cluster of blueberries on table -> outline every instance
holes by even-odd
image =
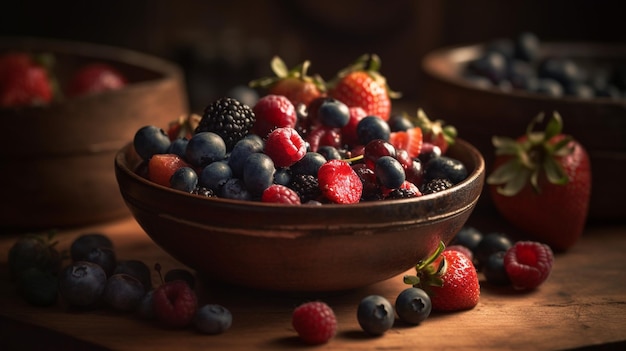
[[[538,94],[553,97],[571,97],[584,99],[603,98],[622,100],[626,99],[626,63],[592,58],[571,57],[568,52],[547,55],[542,52],[542,42],[534,33],[524,32],[514,38],[507,38],[492,40],[485,45],[479,57],[467,62],[462,71],[462,76],[477,86],[485,88],[495,88],[505,92],[520,91]]]

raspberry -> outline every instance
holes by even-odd
[[[297,205],[301,203],[299,195],[295,191],[291,189],[286,186],[278,184],[273,184],[264,190],[262,194],[262,202],[268,202],[288,204]]]
[[[253,127],[253,132],[257,135],[264,137],[268,135],[274,129],[282,127],[295,127],[297,119],[296,109],[292,103],[286,96],[270,94],[264,96],[258,100],[253,109],[256,119],[256,121]]]
[[[286,127],[284,128],[278,128],[273,131],[267,136],[267,140],[264,147],[264,151],[272,160],[277,168],[280,167],[288,167],[303,158],[307,151],[305,142],[295,129]]]
[[[292,315],[292,325],[302,340],[309,344],[322,344],[327,342],[336,335],[337,327],[337,321],[334,312],[326,303],[317,301],[305,303],[296,308]]]
[[[506,253],[504,259],[505,268],[514,288],[521,290],[527,290],[535,288],[543,283],[548,277],[551,271],[554,259],[553,253],[549,246],[542,243],[531,241],[519,241],[512,246]]]
[[[334,203],[345,204],[358,203],[362,194],[363,184],[358,176],[349,163],[341,160],[330,160],[320,167],[318,174],[319,185],[323,195]]]
[[[194,133],[205,132],[212,132],[221,136],[225,143],[228,151],[232,150],[235,144],[249,133],[254,125],[256,118],[254,113],[250,107],[233,98],[226,97],[216,100],[205,108],[204,113]]]
[[[180,280],[173,281],[164,283],[153,291],[153,308],[158,321],[167,327],[174,328],[181,328],[189,325],[192,321],[198,307],[197,297],[186,281]]]

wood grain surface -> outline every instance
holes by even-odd
[[[19,297],[8,275],[7,254],[17,235],[0,235],[0,350],[55,350],[240,350],[261,349],[276,350],[305,348],[290,325],[292,309],[302,302],[317,299],[327,302],[336,312],[339,327],[337,336],[319,349],[344,350],[538,350],[592,349],[605,350],[624,347],[626,343],[626,226],[619,224],[589,227],[580,242],[571,250],[557,255],[551,277],[538,289],[528,293],[520,293],[501,288],[496,289],[481,280],[481,296],[479,304],[472,310],[453,313],[433,313],[422,325],[410,326],[397,321],[393,328],[381,337],[369,337],[361,330],[356,319],[356,306],[361,299],[370,294],[384,295],[393,303],[398,293],[407,286],[402,283],[402,275],[364,288],[320,295],[288,294],[252,290],[230,286],[200,277],[197,289],[200,303],[220,303],[233,312],[233,327],[223,334],[214,336],[201,335],[190,328],[179,330],[167,330],[131,314],[122,314],[103,309],[85,312],[69,312],[61,303],[48,308],[31,307]],[[119,259],[141,259],[150,265],[159,262],[165,270],[182,266],[153,243],[131,217],[101,225],[59,232],[59,248],[67,248],[78,235],[89,232],[101,232],[111,236]],[[154,272],[153,281],[158,285],[158,275]]]

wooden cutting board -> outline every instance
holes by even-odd
[[[399,322],[382,337],[368,337],[360,328],[356,319],[356,307],[360,299],[370,294],[383,295],[393,302],[398,293],[407,286],[402,283],[402,275],[371,286],[351,291],[304,296],[248,290],[201,279],[197,291],[201,303],[219,303],[230,309],[234,316],[232,328],[222,335],[210,336],[198,334],[191,328],[180,330],[167,330],[132,315],[115,313],[105,309],[80,313],[67,311],[60,304],[49,308],[31,307],[19,297],[8,277],[7,253],[17,236],[0,235],[0,350],[56,349],[71,350],[205,350],[264,349],[277,350],[298,348],[302,346],[290,324],[292,309],[303,301],[318,299],[325,301],[335,310],[339,325],[338,334],[331,342],[318,348],[337,350],[416,350],[420,349],[503,350],[560,350],[594,346],[603,349],[626,347],[626,225],[621,225],[590,227],[576,246],[566,253],[557,255],[552,274],[546,283],[536,290],[528,293],[519,293],[506,289],[496,289],[481,281],[481,300],[473,310],[453,313],[434,313],[421,325],[409,326]],[[59,248],[66,248],[79,234],[98,231],[111,236],[119,259],[141,259],[150,265],[159,262],[165,270],[182,266],[153,243],[131,217],[119,221],[91,227],[59,232]],[[156,272],[153,277],[155,284],[159,281]]]

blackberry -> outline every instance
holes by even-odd
[[[414,191],[409,189],[399,188],[398,188],[393,190],[387,195],[386,199],[401,199],[417,197],[417,193]]]
[[[208,188],[201,186],[197,186],[190,192],[193,194],[199,195],[207,197],[216,197],[216,195],[214,191]]]
[[[454,185],[448,179],[444,178],[435,178],[431,180],[424,184],[421,190],[422,194],[425,195],[434,193],[445,190],[452,187]]]
[[[295,191],[301,199],[301,203],[305,203],[311,200],[316,200],[322,195],[321,190],[319,187],[319,183],[316,177],[311,175],[305,174],[298,174],[294,176],[288,186]]]
[[[195,131],[195,133],[204,132],[212,132],[221,136],[225,142],[227,150],[230,151],[238,141],[244,138],[251,130],[255,122],[256,118],[251,108],[247,105],[233,98],[225,97],[216,100],[207,106],[204,111],[201,121]]]

